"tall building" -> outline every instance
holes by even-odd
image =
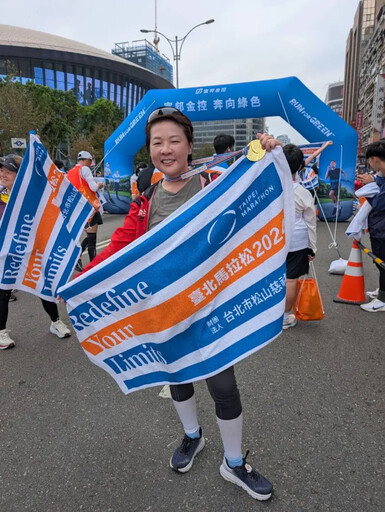
[[[111,53],[127,60],[135,63],[157,74],[172,83],[173,79],[173,69],[172,65],[167,57],[159,52],[158,48],[150,43],[146,40],[136,40],[131,43],[127,42],[115,43],[115,47]]]
[[[31,81],[37,84],[64,91],[72,91],[81,105],[91,105],[96,99],[103,98],[111,100],[124,110],[126,115],[135,107],[149,89],[168,89],[173,87],[172,83],[157,74],[134,63],[93,47],[68,39],[42,32],[8,25],[0,25],[0,80],[11,73],[23,83]]]
[[[342,116],[343,96],[343,90],[344,82],[340,81],[330,84],[329,84],[326,95],[325,99],[325,103],[335,112],[340,116]]]
[[[360,69],[362,57],[365,47],[369,40],[374,30],[375,20],[375,14],[383,3],[383,0],[360,0],[355,14],[353,26],[350,31],[347,39],[345,59],[344,91],[343,108],[343,119],[350,124],[356,120]]]
[[[256,133],[264,131],[265,120],[262,118],[250,119],[240,119],[218,120],[193,122],[194,132],[194,149],[200,149],[208,144],[212,145],[215,137],[216,136],[221,133],[232,135],[235,140],[235,150],[241,149],[247,145],[252,140],[256,138]]]
[[[291,141],[288,135],[286,134],[281,134],[276,137],[283,145],[284,146],[291,143]]]
[[[359,89],[358,98],[358,108],[356,124],[356,128],[359,134],[359,149],[358,153],[364,152],[367,145],[385,136],[385,118],[384,114],[385,96],[385,5],[381,5],[376,14],[374,31],[364,50],[361,62]]]

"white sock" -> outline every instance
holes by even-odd
[[[195,434],[199,429],[199,425],[197,415],[197,410],[196,405],[195,394],[189,399],[181,402],[173,400],[173,402],[185,432],[187,435],[191,434]]]
[[[217,417],[217,421],[219,428],[223,444],[226,457],[230,459],[236,459],[242,456],[242,438],[243,416],[242,412],[237,418],[230,420],[224,420]]]

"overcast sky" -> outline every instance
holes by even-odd
[[[188,37],[182,49],[179,69],[180,87],[191,87],[263,80],[295,75],[324,101],[328,84],[344,79],[344,60],[346,41],[358,4],[357,0],[253,0],[157,0],[157,28],[172,40],[177,35],[180,39],[196,24],[214,18],[216,23],[196,28]],[[45,0],[0,0],[0,23],[19,26],[42,31],[73,39],[110,52],[116,42],[131,41],[146,38],[152,42],[152,34],[143,35],[140,28],[154,29],[155,25],[155,0],[67,0],[60,2]],[[274,136],[286,132],[297,144],[303,140],[283,121],[270,117],[267,122]],[[162,36],[159,46],[161,52],[172,58],[171,48]]]

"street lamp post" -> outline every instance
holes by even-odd
[[[213,23],[215,20],[211,19],[196,25],[189,30],[186,35],[182,38],[178,38],[178,36],[175,36],[175,39],[171,39],[162,33],[157,30],[153,30],[141,29],[140,31],[143,33],[154,33],[159,34],[165,38],[168,42],[172,50],[173,59],[176,63],[176,87],[179,88],[179,66],[178,64],[181,57],[181,51],[184,43],[189,34],[195,29],[200,26]],[[173,42],[176,45],[174,50]]]

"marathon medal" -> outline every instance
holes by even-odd
[[[247,147],[248,149],[247,155],[246,155],[249,160],[255,162],[260,160],[265,156],[266,150],[262,149],[261,142],[257,139],[250,142]]]

